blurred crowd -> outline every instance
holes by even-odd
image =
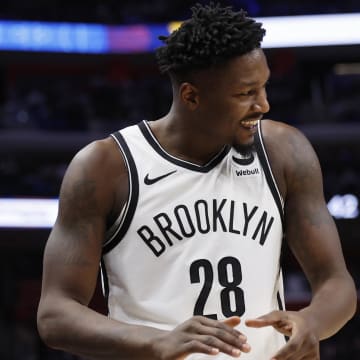
[[[0,5],[0,18],[7,19],[81,22],[87,22],[113,24],[128,24],[148,22],[161,22],[187,18],[189,14],[189,9],[195,2],[190,0],[176,1],[157,0],[153,1],[141,0],[136,1],[126,0],[119,1],[113,0],[104,1],[100,0],[83,0],[74,2],[55,0],[51,1],[39,0],[28,1],[24,0],[3,0]],[[246,9],[251,16],[267,16],[300,15],[310,14],[350,12],[360,11],[360,5],[357,0],[335,1],[319,0],[315,2],[310,0],[297,1],[275,0],[270,2],[265,0],[221,0],[222,4]],[[204,0],[197,0],[198,3],[209,3]]]

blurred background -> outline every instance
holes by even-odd
[[[49,199],[54,206],[66,167],[76,152],[92,140],[105,137],[111,132],[144,119],[154,120],[170,110],[171,90],[167,78],[159,75],[153,53],[154,48],[159,45],[155,36],[167,33],[169,23],[187,18],[194,1],[165,0],[139,1],[93,0],[82,1],[2,0],[0,5],[0,301],[0,359],[11,360],[79,359],[75,356],[48,349],[39,339],[36,328],[36,311],[41,289],[42,256],[52,220],[45,222],[50,204],[43,204],[38,208],[35,199]],[[286,122],[299,128],[308,136],[318,155],[322,166],[326,200],[338,226],[347,263],[359,289],[360,265],[360,224],[359,209],[360,187],[360,40],[359,17],[350,18],[344,23],[338,23],[334,17],[328,29],[319,20],[315,29],[302,26],[295,30],[289,27],[289,38],[301,35],[328,35],[329,40],[339,34],[356,38],[348,42],[304,44],[268,45],[265,49],[272,72],[268,92],[271,108],[269,118]],[[302,15],[360,15],[359,0],[291,0],[233,0],[220,3],[247,10],[250,16],[263,18]],[[321,344],[322,360],[360,360],[360,318],[359,313],[339,333]],[[297,309],[307,304],[310,296],[308,285],[292,255],[285,249],[284,261],[287,304],[288,309]],[[100,290],[98,288],[91,305],[100,312],[105,309]]]

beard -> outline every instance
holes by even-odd
[[[247,144],[243,144],[235,143],[237,144],[233,144],[233,148],[244,158],[250,158],[252,153],[255,151],[255,147],[254,143]]]

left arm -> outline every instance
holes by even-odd
[[[356,306],[356,290],[352,279],[346,267],[337,230],[334,221],[329,213],[324,199],[321,169],[316,154],[308,141],[297,129],[282,124],[283,140],[279,143],[287,149],[283,151],[284,173],[284,183],[286,187],[285,210],[286,238],[291,249],[301,266],[310,284],[312,291],[312,299],[310,305],[297,312],[275,312],[255,320],[249,320],[247,325],[257,327],[271,325],[291,338],[287,345],[275,356],[276,360],[288,359],[289,354],[296,355],[290,359],[319,359],[319,341],[335,334],[354,314]]]
[[[327,338],[334,334],[353,316],[356,306],[356,293],[353,281],[348,273],[344,259],[337,230],[333,219],[329,213],[323,195],[323,187],[321,169],[316,155],[309,142],[297,130],[293,136],[291,154],[292,163],[286,174],[288,186],[285,211],[286,235],[289,246],[300,264],[311,286],[313,295],[310,305],[300,312],[312,326],[319,340]]]

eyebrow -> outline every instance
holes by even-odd
[[[258,84],[258,82],[254,81],[255,82],[250,82],[242,81],[238,84],[241,86],[243,86],[250,87]],[[270,77],[270,74],[269,74],[265,82],[265,84],[269,81]]]

